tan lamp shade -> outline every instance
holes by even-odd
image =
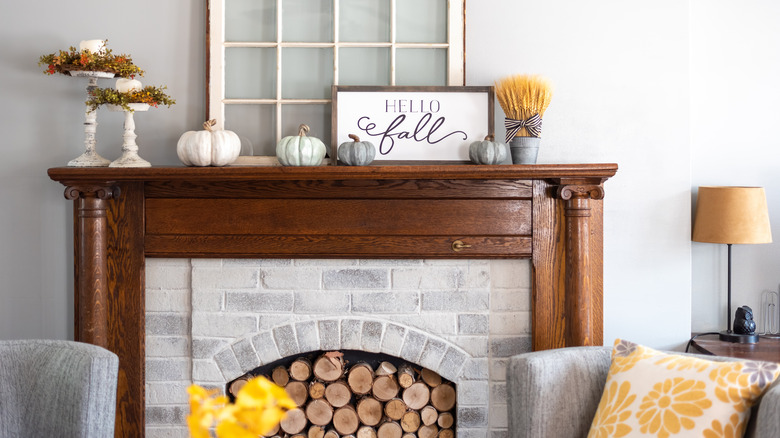
[[[765,192],[763,187],[699,187],[692,240],[698,242],[730,244],[749,244],[772,243],[772,238]]]

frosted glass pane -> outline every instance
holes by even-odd
[[[225,0],[225,41],[240,41],[263,42],[276,41],[276,0]]]
[[[397,34],[396,41],[404,42],[447,43],[447,0],[397,0],[396,10],[397,14],[396,27]]]
[[[340,18],[339,32],[341,41],[352,42],[390,42],[390,0],[376,0],[372,1],[360,0],[340,0]]]
[[[329,48],[324,49],[314,48],[285,48],[282,52],[282,98],[315,99],[331,98],[331,86],[333,82],[333,49]]]
[[[390,85],[390,48],[342,48],[339,52],[339,85]]]
[[[445,86],[447,79],[447,49],[398,49],[396,53],[396,85],[418,85]]]
[[[272,48],[225,48],[225,98],[276,98],[276,49]]]
[[[298,42],[333,42],[333,9],[332,0],[282,0],[282,30],[283,41]]]
[[[282,137],[293,135],[297,135],[301,124],[305,124],[310,127],[309,136],[315,137],[323,141],[329,150],[330,147],[330,129],[331,109],[330,104],[289,104],[282,107]]]
[[[263,156],[275,156],[276,138],[275,130],[276,122],[276,105],[254,105],[233,104],[225,106],[225,128],[234,132],[242,139],[242,153],[244,152],[247,144],[251,144],[254,155]]]

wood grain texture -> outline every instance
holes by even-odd
[[[93,195],[86,195],[78,199],[80,247],[79,259],[81,263],[81,267],[79,277],[82,281],[79,286],[79,303],[90,303],[81,307],[80,318],[81,320],[79,338],[88,343],[108,348],[108,302],[109,296],[106,257],[107,238],[105,201],[98,198]]]
[[[604,231],[603,218],[603,199],[590,199],[591,214],[590,219],[590,239],[589,250],[590,256],[589,260],[590,266],[589,271],[590,275],[591,299],[591,332],[590,336],[593,341],[593,345],[604,345],[603,324],[604,317],[603,294],[603,255],[604,251],[603,242]]]
[[[146,209],[146,233],[150,235],[235,235],[258,234],[275,235],[280,234],[314,236],[326,234],[346,236],[363,235],[400,236],[419,235],[530,235],[531,201],[509,200],[406,200],[340,199],[332,200],[310,199],[148,199]]]
[[[457,253],[451,249],[455,237],[430,235],[426,236],[297,236],[281,235],[273,236],[250,235],[146,235],[146,255],[152,257],[210,258],[224,257],[231,258],[393,258],[404,259],[427,258],[508,258],[531,257],[531,238],[522,236],[459,236],[456,238],[472,246]]]
[[[105,226],[92,226],[79,219],[79,211],[93,208],[88,205],[74,211],[74,249],[76,256],[76,334],[101,323],[106,328],[106,345],[120,356],[117,436],[144,437],[144,256],[154,257],[481,258],[532,258],[533,349],[537,350],[602,340],[603,236],[603,202],[588,191],[589,221],[566,232],[565,202],[557,191],[562,186],[584,186],[603,194],[602,184],[618,170],[615,164],[500,166],[439,165],[293,168],[267,167],[187,168],[183,167],[123,168],[49,168],[49,177],[67,186],[120,186],[122,193],[118,199],[104,200]],[[590,291],[589,311],[565,313],[569,292],[580,293],[587,288],[571,278],[586,278]],[[588,262],[578,256],[567,260],[566,236]],[[107,299],[90,295],[96,285],[106,284]],[[469,246],[454,252],[452,245],[456,239]],[[581,331],[572,334],[570,329],[588,318]],[[100,245],[101,235],[106,237],[105,251]]]
[[[108,348],[119,356],[119,372],[117,400],[116,436],[127,437],[143,437],[145,426],[145,351],[144,347],[145,335],[145,270],[143,220],[144,200],[143,184],[138,182],[119,184],[121,193],[118,198],[109,202],[107,211],[108,227],[107,267],[109,276],[109,302],[108,323],[110,343]]]
[[[218,181],[223,184],[238,181],[328,180],[332,181],[361,180],[396,180],[400,179],[419,180],[529,180],[559,178],[600,178],[607,179],[617,172],[617,164],[538,164],[536,165],[453,165],[383,166],[379,165],[365,166],[274,167],[183,167],[119,168],[81,168],[63,167],[51,168],[47,171],[50,178],[66,185],[73,185],[68,182],[99,181]]]
[[[81,326],[80,321],[81,303],[79,297],[81,289],[80,285],[81,277],[80,273],[81,265],[80,259],[81,243],[80,245],[81,235],[80,231],[81,225],[79,219],[78,205],[77,201],[73,201],[73,249],[74,271],[74,336],[74,340],[80,341]]]
[[[106,215],[107,201],[115,195],[113,188],[107,184],[97,184],[86,183],[66,187],[65,198],[74,201],[74,261],[75,269],[76,313],[75,336],[76,340],[107,348],[109,340],[107,321],[108,317],[108,277],[106,260],[107,256],[106,250],[108,237]]]
[[[736,343],[720,341],[718,334],[712,335],[700,335],[691,342],[691,346],[694,348],[693,353],[701,353],[711,355],[740,358],[744,359],[774,362],[780,363],[780,339],[776,338],[760,337],[759,342],[754,344],[742,343]]]
[[[590,213],[589,199],[585,196],[577,196],[565,202],[564,213],[566,225],[566,292],[565,319],[567,323],[566,336],[566,346],[580,346],[593,345],[591,323],[592,306],[590,276]]]
[[[541,350],[565,347],[566,328],[565,323],[565,276],[564,263],[565,251],[563,205],[554,198],[554,191],[556,186],[544,180],[534,180],[533,214],[532,294],[532,322],[533,350]]]
[[[562,178],[554,180],[559,184],[556,190],[556,197],[564,201],[564,206],[566,249],[565,265],[566,275],[566,303],[565,307],[566,333],[566,346],[580,346],[601,345],[603,340],[602,313],[603,294],[601,279],[601,260],[596,265],[596,272],[591,270],[591,260],[593,256],[590,247],[592,240],[600,253],[602,247],[601,234],[594,237],[590,230],[592,221],[600,227],[601,216],[594,218],[592,213],[591,202],[599,201],[604,198],[603,180],[578,178]]]
[[[265,198],[269,199],[314,198],[322,199],[339,198],[408,199],[452,198],[471,199],[511,198],[524,199],[531,199],[531,182],[523,180],[472,180],[384,179],[380,180],[364,179],[351,179],[347,180],[261,180],[216,182],[212,181],[187,180],[150,181],[146,183],[146,197],[151,198]]]

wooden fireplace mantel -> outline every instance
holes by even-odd
[[[189,168],[185,167],[119,168],[51,168],[48,176],[66,186],[65,197],[74,201],[75,340],[101,345],[118,354],[120,363],[116,436],[142,437],[144,433],[145,257],[228,258],[530,258],[532,262],[532,333],[534,350],[602,343],[603,183],[617,172],[617,164],[477,166],[473,165],[269,167]]]

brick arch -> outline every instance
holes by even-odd
[[[293,322],[247,336],[237,340],[214,355],[213,360],[227,382],[232,380],[258,367],[289,356],[322,350],[359,350],[375,353],[385,353],[437,372],[445,378],[457,383],[462,376],[465,362],[473,357],[458,346],[443,338],[431,335],[413,327],[395,322],[365,318],[348,317],[317,319]]]

